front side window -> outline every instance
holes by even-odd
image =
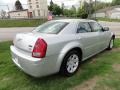
[[[93,31],[94,32],[101,31],[103,29],[101,25],[96,22],[90,22],[91,27]]]
[[[56,34],[60,32],[64,27],[68,25],[68,23],[66,22],[56,22],[58,21],[54,22],[56,21],[53,22],[51,21],[46,23],[42,25],[41,25],[34,30],[33,32],[43,33],[48,34]]]
[[[91,32],[91,30],[90,25],[86,22],[81,23],[83,22],[79,23],[77,31],[77,33],[84,33]]]

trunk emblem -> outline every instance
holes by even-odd
[[[28,45],[28,49],[31,50],[32,50],[32,45]]]

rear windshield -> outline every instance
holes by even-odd
[[[54,22],[56,21],[52,22],[53,21],[49,22],[48,22],[37,27],[33,32],[36,32],[48,34],[56,34],[60,32],[68,23],[66,22],[56,22],[58,21]]]

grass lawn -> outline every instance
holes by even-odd
[[[120,19],[116,19],[104,18],[97,18],[98,21],[102,21],[115,22],[120,22]]]
[[[65,77],[58,75],[58,74],[46,77],[39,78],[34,78],[29,76],[25,74],[12,63],[9,47],[11,44],[11,42],[6,42],[0,43],[0,90],[59,90],[74,89],[75,87],[80,88],[85,88],[91,86],[92,86],[92,90],[120,90],[120,39],[117,39],[115,42],[115,48],[111,51],[105,51],[84,62],[81,66],[79,70],[74,76],[70,77]],[[87,82],[89,82],[91,82],[86,85],[82,85]],[[96,79],[94,80],[94,78],[97,77],[97,81]],[[93,79],[93,81],[88,81],[92,79]],[[89,89],[84,89],[87,90]]]
[[[31,20],[33,19],[29,20],[0,20],[0,27],[35,27],[45,22],[47,20],[43,19],[39,19]]]

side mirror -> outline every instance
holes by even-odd
[[[109,27],[105,27],[104,26],[103,31],[109,31]]]

